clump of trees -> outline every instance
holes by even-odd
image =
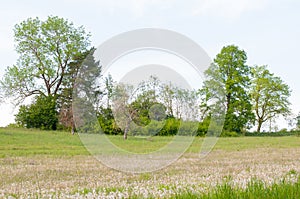
[[[136,87],[126,84],[117,84],[109,74],[106,78],[102,76],[100,63],[95,60],[93,56],[95,49],[90,47],[89,34],[82,27],[75,27],[74,24],[65,19],[50,15],[44,22],[38,18],[30,18],[15,26],[14,31],[17,52],[19,57],[15,65],[7,68],[4,76],[0,83],[5,97],[14,97],[15,104],[20,105],[28,96],[33,98],[32,104],[20,106],[19,112],[16,116],[16,123],[20,126],[30,128],[53,129],[64,128],[75,132],[74,111],[72,105],[76,103],[86,107],[87,113],[77,113],[86,115],[81,117],[89,118],[90,112],[95,112],[102,131],[107,134],[123,134],[125,139],[130,135],[175,135],[180,128],[187,136],[193,128],[198,136],[206,134],[214,111],[219,110],[225,111],[224,132],[241,134],[250,129],[253,125],[257,125],[257,132],[260,132],[264,123],[273,119],[280,115],[287,116],[290,112],[288,99],[291,92],[287,84],[279,77],[270,72],[267,66],[247,66],[247,52],[234,45],[224,46],[205,72],[206,79],[202,88],[197,91],[179,88],[167,82],[161,82],[158,78],[153,77]],[[84,91],[85,95],[75,102],[73,98],[74,89]],[[85,103],[93,98],[93,102]],[[85,71],[84,77],[81,71]]]
[[[146,81],[141,82],[138,86],[135,87],[127,84],[111,84],[110,87],[112,92],[109,97],[108,94],[100,107],[103,114],[99,113],[99,122],[104,132],[108,134],[114,134],[117,132],[123,132],[125,140],[129,132],[133,135],[175,135],[178,131],[180,126],[185,125],[187,129],[189,126],[198,125],[200,110],[198,106],[199,102],[196,91],[175,87],[171,84],[162,82],[156,77],[152,76]],[[108,120],[103,116],[108,114]],[[192,129],[188,132],[184,132],[187,134],[191,133]],[[110,103],[106,103],[107,100]],[[111,125],[110,127],[106,125]]]
[[[253,67],[246,65],[247,57],[246,52],[233,45],[229,45],[222,48],[221,52],[216,57],[210,67],[206,70],[205,74],[208,78],[200,92],[205,96],[206,101],[215,96],[214,93],[217,88],[223,88],[225,97],[224,101],[226,108],[226,115],[224,127],[225,131],[232,132],[243,133],[256,123],[257,125],[257,132],[261,131],[262,124],[279,116],[280,115],[286,116],[290,113],[288,97],[289,97],[291,92],[287,84],[282,81],[280,77],[277,77],[268,70],[266,66],[257,66]],[[219,104],[215,103],[209,106],[215,106]],[[208,103],[204,103],[204,107]],[[209,110],[208,106],[205,110]]]
[[[51,124],[55,121],[60,121],[61,124],[69,128],[73,128],[72,116],[72,112],[70,108],[72,101],[71,96],[73,84],[77,72],[83,60],[89,52],[88,48],[90,44],[89,38],[90,34],[86,33],[83,27],[75,27],[74,24],[62,18],[50,16],[44,22],[38,18],[30,18],[14,26],[14,36],[16,44],[16,50],[19,56],[16,64],[7,68],[4,77],[1,82],[1,89],[6,97],[14,97],[14,101],[17,105],[22,103],[24,99],[29,97],[34,96],[32,105],[25,106],[21,106],[19,112],[16,116],[16,121],[19,125],[30,128],[56,129],[59,124]],[[46,107],[50,107],[58,114],[53,114],[53,111],[47,112],[43,106],[41,111],[36,110],[44,103]],[[37,122],[38,118],[43,119],[45,122]],[[50,123],[46,126],[44,123]]]

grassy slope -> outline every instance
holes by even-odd
[[[87,155],[89,154],[83,145],[78,135],[71,135],[70,133],[57,131],[43,131],[23,129],[14,129],[0,128],[0,157],[13,156],[23,156],[39,154],[40,155],[68,156],[79,155]],[[290,136],[285,137],[248,137],[226,138],[220,138],[213,150],[239,151],[239,150],[263,148],[287,148],[300,147],[300,137]],[[136,138],[130,138],[126,141],[123,140],[121,136],[109,136],[109,139],[116,145],[126,150],[133,152],[149,152],[158,149],[168,143],[173,138],[169,137],[153,137],[150,141],[148,140]],[[196,137],[194,142],[188,150],[188,152],[194,153],[199,152],[203,138]]]
[[[12,129],[0,128],[0,157],[11,156],[23,156],[39,154],[46,155],[54,155],[58,156],[65,155],[83,155],[88,154],[81,142],[78,136],[73,136],[69,133],[56,131],[43,131],[23,129]]]

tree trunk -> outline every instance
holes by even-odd
[[[72,124],[71,131],[72,135],[76,134],[75,133],[75,129],[73,125]]]
[[[227,105],[226,103],[227,113],[230,107],[231,99],[231,93],[229,93],[226,95]]]
[[[124,134],[123,137],[125,141],[127,139],[127,135],[129,130],[129,121],[126,125],[125,129],[124,130]]]
[[[258,123],[257,132],[260,133],[262,124],[263,122],[260,120],[258,120]]]
[[[128,133],[127,129],[125,129],[123,137],[125,141],[127,138],[127,133]]]

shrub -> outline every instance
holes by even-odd
[[[221,137],[237,137],[240,135],[236,132],[232,131],[223,131],[220,136]]]
[[[123,134],[121,130],[117,125],[114,119],[113,113],[111,109],[109,108],[101,108],[98,113],[98,121],[102,131],[103,131],[103,133],[111,135]]]
[[[35,98],[35,102],[33,104],[29,105],[21,105],[18,114],[14,115],[16,116],[16,122],[18,126],[29,128],[38,128],[44,130],[56,130],[58,121],[57,113],[56,108],[56,102],[54,97],[50,96],[42,96],[42,95]]]
[[[197,132],[197,136],[205,136],[207,133],[210,123],[211,120],[209,115],[208,117],[206,117],[203,121],[199,123]]]
[[[20,128],[23,127],[18,124],[14,123],[11,123],[9,124],[5,127],[10,128]]]
[[[274,137],[289,136],[296,136],[300,133],[296,131],[291,131],[289,132],[258,132],[260,133],[256,132],[249,132],[245,133],[245,136],[250,136],[265,137]]]
[[[158,134],[158,135],[162,136],[175,135],[177,134],[180,123],[181,122],[177,119],[173,117],[171,117],[167,119],[164,126]]]

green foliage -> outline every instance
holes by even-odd
[[[300,130],[300,112],[296,118],[295,117],[296,121],[296,125],[298,130]]]
[[[204,118],[202,122],[199,123],[197,132],[197,136],[205,136],[207,134],[211,119],[211,118],[212,117],[208,116]]]
[[[114,119],[114,117],[111,109],[109,108],[103,108],[101,107],[98,114],[98,121],[100,126],[103,133],[110,135],[114,135],[123,134],[122,131],[117,125]]]
[[[48,130],[55,130],[57,127],[58,120],[57,116],[56,107],[56,101],[54,97],[50,96],[46,96],[40,95],[42,96],[37,97],[34,103],[30,105],[24,105],[20,106],[19,112],[16,116],[16,120],[17,124],[23,127],[30,128],[36,128]]]
[[[164,126],[158,134],[158,135],[165,136],[171,135],[175,135],[177,134],[180,123],[181,122],[177,119],[173,117],[171,117],[167,119],[165,124]]]
[[[269,186],[265,185],[265,183],[261,181],[253,179],[247,185],[245,189],[233,186],[230,182],[225,182],[212,189],[207,193],[195,193],[188,191],[181,193],[176,194],[174,197],[179,199],[186,198],[186,199],[195,198],[212,199],[229,198],[236,199],[241,198],[245,199],[260,198],[276,199],[289,198],[300,198],[300,178],[295,182],[290,182],[282,181],[278,183],[274,183]]]
[[[234,132],[230,131],[232,132],[227,131],[223,131],[220,136],[223,137],[236,137],[240,136],[238,133]]]
[[[6,128],[24,128],[22,126],[16,123],[11,123],[7,125]]]
[[[151,76],[149,80],[141,82],[137,87],[129,84],[122,84],[110,85],[114,82],[110,76],[105,79],[104,102],[100,103],[100,111],[111,105],[115,115],[108,117],[104,114],[99,113],[99,120],[104,129],[110,129],[115,131],[115,128],[106,126],[118,124],[124,134],[125,138],[127,134],[136,136],[141,135],[145,136],[162,135],[168,136],[177,134],[179,129],[180,135],[195,135],[198,127],[197,117],[199,116],[198,101],[198,96],[196,92],[176,87],[171,84],[165,84],[159,81],[158,77]],[[105,132],[110,134],[113,132],[105,130]],[[113,133],[118,135],[118,132]]]
[[[64,76],[61,87],[57,95],[58,96],[57,105],[58,110],[59,114],[59,121],[62,126],[70,130],[74,131],[75,127],[73,115],[73,108],[72,106],[74,98],[73,92],[75,93],[78,92],[78,87],[76,91],[74,89],[76,82],[78,85],[76,86],[81,88],[79,89],[83,89],[82,85],[85,85],[85,82],[88,82],[88,86],[87,84],[86,87],[90,86],[91,91],[89,93],[93,92],[98,94],[99,90],[94,89],[91,84],[95,83],[96,79],[100,76],[101,69],[99,65],[99,62],[95,62],[94,58],[92,55],[96,49],[93,48],[87,51],[80,54],[74,58],[74,61],[69,64]],[[88,89],[84,89],[85,93]],[[79,78],[85,79],[83,81]],[[82,77],[84,73],[84,78]]]
[[[274,76],[274,74],[269,71],[266,66],[257,66],[252,69],[253,76],[251,93],[253,104],[253,108],[255,112],[256,116],[256,121],[258,125],[257,132],[260,132],[262,124],[267,121],[275,118],[280,115],[284,115],[285,116],[290,113],[289,105],[290,105],[288,98],[291,92],[289,89],[288,85],[283,82],[279,77]]]
[[[140,94],[135,101],[130,104],[130,111],[134,112],[132,116],[133,121],[137,124],[141,126],[145,126],[149,124],[151,120],[150,115],[150,110],[152,107],[159,106],[160,104],[156,102],[155,98],[153,96],[153,91],[147,91]],[[152,109],[152,110],[157,112],[158,113],[159,109],[157,110]],[[159,120],[165,119],[163,118],[156,118]],[[153,117],[155,117],[155,113],[153,111]],[[162,109],[159,110],[163,110],[163,107]],[[161,114],[164,115],[164,113]]]
[[[278,131],[281,133],[287,133],[288,132],[287,128],[283,128]]]
[[[17,63],[13,66],[7,68],[3,79],[1,82],[1,86],[6,96],[14,96],[18,102],[20,102],[29,96],[39,94],[37,95],[55,96],[59,90],[70,63],[78,56],[87,49],[90,43],[89,40],[89,34],[86,33],[83,27],[75,27],[70,21],[54,16],[49,16],[46,21],[42,21],[38,18],[30,18],[14,26],[14,36],[16,44],[16,50],[19,55]]]
[[[219,106],[224,103],[226,107],[220,107],[214,109],[216,110],[222,110],[226,111],[226,116],[225,120],[224,129],[228,131],[242,132],[243,128],[248,128],[254,118],[252,111],[252,106],[250,102],[251,100],[248,92],[250,80],[250,67],[246,65],[247,57],[245,51],[241,50],[236,46],[232,45],[223,47],[221,51],[216,57],[213,64],[209,67],[205,73],[208,78],[204,83],[204,85],[200,92],[205,95],[205,99],[208,101],[212,99],[218,99],[214,101],[214,106]]]
[[[277,132],[249,132],[245,133],[245,136],[249,136],[262,137],[274,137],[291,136],[298,136],[299,132],[300,131],[289,131],[291,132],[285,131],[281,131]]]
[[[94,133],[99,132],[99,127],[96,115],[95,114],[98,107],[97,100],[99,96],[101,96],[102,92],[99,87],[97,83],[101,77],[101,68],[99,60],[95,60],[94,53],[95,49],[91,49],[89,54],[85,58],[82,63],[79,70],[75,73],[71,72],[74,76],[75,80],[68,80],[70,81],[65,88],[68,90],[73,90],[71,98],[67,104],[70,108],[72,104],[71,110],[73,114],[70,122],[76,122],[76,126],[77,130],[81,129],[81,132]]]
[[[226,113],[225,117],[224,130],[221,136],[235,136],[244,132],[251,127],[255,119],[254,108],[257,119],[259,132],[262,123],[281,114],[285,115],[289,113],[287,98],[290,94],[289,87],[267,70],[265,66],[252,68],[246,65],[247,57],[246,52],[233,45],[224,46],[204,75],[208,77],[203,87],[198,93],[162,83],[157,78],[152,76],[148,81],[142,82],[137,90],[129,85],[117,86],[110,75],[106,78],[104,89],[96,83],[100,82],[101,74],[100,62],[95,60],[93,55],[95,48],[88,50],[90,35],[86,33],[83,27],[76,27],[70,22],[62,18],[50,16],[45,21],[30,18],[16,25],[14,29],[16,45],[16,49],[20,56],[15,66],[7,68],[4,78],[0,83],[7,96],[14,94],[17,99],[21,100],[32,95],[38,95],[34,104],[27,106],[21,106],[19,112],[16,116],[17,125],[29,128],[54,129],[75,129],[74,120],[77,120],[77,125],[86,132],[98,132],[99,128],[98,121],[103,132],[110,135],[126,134],[137,135],[176,135],[180,128],[183,135],[190,135],[196,126],[196,134],[200,136],[206,135],[210,126],[216,129],[223,124],[222,112]],[[115,118],[112,112],[112,104],[120,113],[120,118]],[[217,118],[218,122],[210,124],[211,118]],[[98,99],[105,99],[105,103],[101,103]],[[97,119],[93,116],[97,109]],[[132,130],[134,125],[139,127]],[[72,99],[76,95],[76,100]],[[253,75],[253,81],[250,81]]]

